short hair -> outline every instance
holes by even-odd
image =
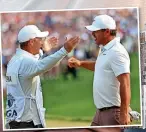
[[[19,43],[20,45],[21,50],[22,49],[27,46],[29,41],[24,42]]]
[[[117,32],[116,28],[115,30],[110,30],[110,35],[112,36],[116,36]]]
[[[115,29],[111,30],[113,29],[109,29],[110,31],[110,35],[112,36],[116,36],[117,32],[117,30]],[[101,29],[101,31],[106,31],[108,29]]]

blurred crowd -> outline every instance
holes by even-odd
[[[73,52],[68,55],[63,61],[50,71],[46,73],[45,73],[43,77],[47,77],[51,79],[53,78],[57,78],[59,75],[59,73],[63,73],[64,78],[67,79],[67,75],[71,73],[73,78],[75,79],[78,77],[77,73],[77,69],[70,69],[67,65],[67,60],[70,56],[74,56],[78,58],[79,59],[96,59],[96,57],[98,53],[98,49],[100,49],[93,43],[95,43],[90,32],[88,32],[85,28],[86,25],[90,25],[92,23],[93,19],[96,15],[103,14],[107,14],[111,16],[116,20],[117,28],[118,33],[116,34],[121,38],[121,42],[125,47],[129,53],[138,52],[138,17],[137,10],[135,9],[130,8],[128,9],[105,9],[91,10],[61,11],[38,12],[34,12],[8,13],[3,13],[1,17],[2,21],[1,23],[2,35],[2,57],[3,75],[5,75],[6,68],[9,61],[15,52],[18,45],[17,42],[17,35],[19,30],[25,25],[30,24],[34,24],[38,26],[42,31],[47,30],[48,30],[50,34],[49,36],[55,36],[59,38],[59,47],[60,47],[64,44],[66,37],[69,37],[77,35],[80,36],[81,40],[80,43]],[[56,51],[51,51],[52,54]],[[4,86],[5,88],[5,83]]]

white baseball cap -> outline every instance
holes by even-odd
[[[100,15],[95,17],[93,22],[92,25],[86,26],[86,28],[90,31],[95,31],[103,29],[112,29],[112,30],[116,29],[116,24],[115,20],[111,17],[107,15]]]
[[[25,26],[19,31],[17,40],[18,40],[19,43],[25,42],[31,40],[29,39],[33,39],[37,37],[42,38],[46,37],[50,34],[49,33],[48,31],[41,32],[38,28],[37,26],[33,25],[27,25]]]

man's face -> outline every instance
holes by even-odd
[[[106,36],[105,31],[106,33],[106,29],[101,29],[103,30],[94,31],[92,32],[92,36],[93,36],[97,45],[105,44],[104,43],[106,38],[105,34]]]
[[[39,54],[39,51],[42,46],[43,42],[43,39],[41,38],[35,38],[32,40],[31,49],[32,47],[32,52],[34,55]]]

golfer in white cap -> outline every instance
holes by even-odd
[[[68,65],[71,67],[82,67],[89,70],[94,71],[93,92],[94,102],[97,109],[96,113],[91,125],[93,126],[114,125],[126,125],[130,123],[129,108],[130,100],[131,96],[130,83],[130,61],[128,53],[120,42],[120,39],[116,37],[116,24],[115,20],[111,17],[107,15],[100,15],[95,17],[93,22],[92,25],[86,26],[87,29],[92,32],[92,34],[95,39],[96,44],[101,47],[101,51],[98,56],[96,61],[82,61],[78,60],[75,58],[70,58],[68,61]]]
[[[40,60],[34,56],[39,53],[40,47],[44,47],[44,41],[43,39],[49,35],[48,31],[44,32],[42,32],[34,25],[29,25],[25,26],[19,31],[18,36],[18,41],[20,46],[21,47],[16,50],[16,53],[9,62],[8,64],[6,76],[7,76],[7,95],[6,118],[6,124],[11,128],[9,129],[31,128],[40,128],[45,127],[45,108],[43,108],[43,100],[41,87],[40,83],[40,79],[39,75],[52,68],[58,62],[64,58],[76,45],[79,41],[79,37],[74,37],[65,42],[64,46],[58,51],[55,53]],[[56,38],[52,38],[48,40],[49,46],[52,45],[56,45],[57,41],[57,39]]]

